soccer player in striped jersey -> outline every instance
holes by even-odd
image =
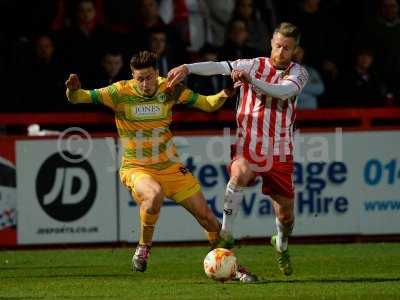
[[[143,51],[134,56],[131,61],[133,79],[118,82],[103,88],[92,90],[84,90],[80,88],[80,82],[77,74],[71,74],[66,82],[68,100],[73,103],[92,103],[106,105],[115,112],[115,121],[124,151],[120,169],[121,182],[130,190],[134,199],[139,204],[141,224],[140,240],[132,259],[133,270],[142,272],[146,270],[156,222],[165,197],[171,199],[182,206],[192,214],[206,231],[208,239],[213,246],[218,242],[221,225],[207,205],[197,180],[185,167],[179,160],[169,127],[172,120],[172,107],[176,104],[185,104],[207,112],[211,112],[221,107],[232,91],[226,89],[215,95],[205,96],[197,94],[180,84],[171,88],[167,86],[167,79],[159,76],[156,66],[156,56],[153,52]],[[236,278],[244,282],[253,281],[257,278],[241,267],[237,269]]]
[[[286,275],[293,274],[288,249],[288,238],[293,229],[294,221],[294,191],[293,174],[294,170],[293,155],[293,129],[295,118],[295,110],[297,97],[305,85],[308,79],[307,71],[299,64],[292,62],[292,57],[300,39],[300,33],[297,27],[289,23],[282,23],[275,29],[271,43],[272,49],[270,57],[262,57],[251,59],[240,59],[235,61],[207,62],[183,65],[173,69],[168,74],[169,86],[173,86],[182,80],[189,73],[201,75],[212,75],[219,74],[230,75],[240,90],[240,99],[236,115],[237,128],[236,141],[232,148],[230,170],[230,179],[227,186],[224,199],[223,232],[231,239],[233,223],[241,204],[244,188],[252,184],[258,175],[263,179],[262,192],[272,198],[276,219],[277,234],[271,237],[271,242],[277,252],[277,258],[280,270]]]

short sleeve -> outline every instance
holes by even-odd
[[[298,87],[299,91],[299,92],[303,89],[307,82],[309,78],[309,74],[308,73],[304,67],[298,64],[294,64],[294,66],[290,69],[289,74],[284,77],[283,80],[285,81],[289,81],[293,83]]]

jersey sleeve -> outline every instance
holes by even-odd
[[[118,82],[113,84],[106,87],[92,90],[89,90],[90,96],[93,103],[98,104],[104,105],[109,107],[112,109],[114,109],[118,101],[119,96],[119,92],[121,88],[122,84],[121,82]]]
[[[197,100],[199,96],[199,94],[194,92],[191,90],[187,88],[182,84],[178,84],[175,88],[174,91],[174,95],[175,103],[180,104],[185,104],[190,106],[194,104]]]
[[[304,67],[298,64],[295,64],[290,70],[288,75],[286,75],[283,79],[283,81],[288,81],[293,83],[296,85],[298,89],[298,93],[300,93],[303,89],[307,82],[309,78],[309,74],[308,73]]]
[[[240,59],[233,61],[229,62],[231,67],[232,67],[232,70],[243,70],[249,73],[250,73],[255,69],[257,68],[258,59]]]
[[[226,94],[222,91],[214,95],[206,95],[208,96],[198,94],[187,88],[181,84],[175,88],[175,93],[174,98],[176,99],[174,103],[180,104],[184,104],[188,106],[196,108],[206,112],[212,112],[220,108],[224,103],[227,98]]]

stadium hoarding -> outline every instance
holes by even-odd
[[[399,160],[400,146],[400,133],[395,131],[381,132],[343,132],[339,130],[332,133],[305,133],[297,134],[295,140],[295,171],[293,179],[296,187],[295,202],[296,225],[294,235],[301,236],[400,233],[400,224],[397,220],[400,212],[400,200],[396,200],[400,193],[400,164]],[[217,216],[222,220],[223,195],[229,176],[226,167],[229,162],[229,147],[232,137],[210,136],[177,136],[175,139],[181,159],[199,180],[209,205]],[[261,194],[261,182],[257,186],[247,189],[244,195],[240,211],[235,224],[236,237],[262,237],[269,236],[275,232],[275,220],[271,203],[268,197]],[[168,199],[163,206],[155,234],[155,241],[187,241],[204,240],[204,233],[192,216]],[[120,239],[124,241],[138,241],[139,215],[138,208],[133,202],[129,193],[120,184]],[[375,204],[381,201],[393,201],[388,204]],[[388,184],[383,184],[384,176]]]
[[[16,193],[17,195],[16,184],[15,155],[15,137],[3,136],[0,139],[0,246],[15,246],[17,243],[17,232],[16,225],[17,212],[16,208],[17,204]]]
[[[93,242],[112,242],[117,241],[116,177],[114,165],[116,156],[114,139],[79,139],[62,138],[57,140],[19,140],[16,145],[17,167],[18,244],[88,243]]]
[[[122,151],[115,151],[115,138],[96,138],[91,141],[90,155],[81,159],[80,150],[90,148],[88,142],[83,140],[59,144],[58,140],[30,140],[17,142],[17,171],[18,193],[11,187],[18,210],[18,242],[23,244],[82,243],[90,242],[137,241],[140,221],[138,208],[132,200],[129,191],[118,182],[118,161]],[[294,235],[303,236],[321,235],[384,234],[400,234],[400,224],[398,220],[400,210],[400,132],[392,131],[366,132],[343,132],[330,133],[302,133],[296,135],[296,149],[294,182],[296,187],[295,200],[296,225]],[[222,220],[223,193],[229,178],[226,166],[229,162],[231,137],[230,133],[223,135],[176,136],[175,140],[182,160],[198,179],[208,202],[214,213]],[[267,196],[261,195],[259,184],[246,190],[235,227],[238,237],[264,237],[275,232],[275,222],[271,203]],[[155,234],[155,241],[193,241],[205,239],[204,232],[191,215],[170,200],[165,200]],[[9,153],[2,156],[13,166]],[[72,153],[66,151],[71,147],[79,150]],[[14,238],[16,238],[14,221]]]
[[[367,235],[396,234],[400,234],[400,132],[392,131],[384,132],[361,132],[352,134],[351,139],[352,143],[356,148],[357,152],[353,154],[354,160],[351,161],[352,168],[357,172],[353,181],[355,187],[359,187],[358,194],[358,199],[360,202],[360,233]]]

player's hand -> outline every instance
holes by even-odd
[[[232,86],[233,87],[229,87],[222,90],[223,93],[225,97],[230,98],[234,96],[236,92],[235,88]]]
[[[65,83],[66,87],[70,90],[75,91],[73,90],[77,90],[81,88],[81,84],[79,78],[77,74],[70,74],[69,77]]]
[[[235,83],[241,81],[239,82],[246,83],[250,83],[250,76],[246,71],[242,70],[233,70],[231,73],[231,75],[232,79]]]
[[[184,64],[172,69],[168,72],[168,85],[167,83],[168,88],[170,88],[176,85],[182,81],[189,73],[189,71],[186,65],[184,65]]]
[[[235,89],[240,87],[244,84],[240,81],[235,81],[237,82],[234,82],[233,86]]]

